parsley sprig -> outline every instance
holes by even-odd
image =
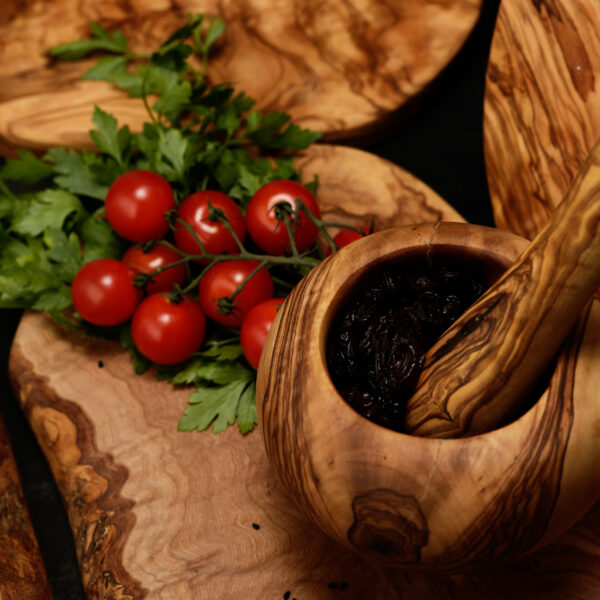
[[[46,311],[63,324],[80,329],[86,334],[115,337],[130,352],[136,373],[144,372],[151,364],[134,349],[128,324],[102,331],[76,320],[71,313],[70,283],[81,265],[100,257],[120,258],[128,244],[114,233],[103,216],[103,202],[110,184],[125,171],[141,168],[157,171],[169,181],[179,201],[198,189],[220,189],[245,207],[254,193],[264,184],[275,179],[301,179],[292,162],[292,154],[318,140],[321,134],[297,127],[286,113],[275,111],[263,114],[255,109],[255,100],[226,83],[209,84],[205,69],[214,46],[225,30],[221,19],[191,14],[187,23],[171,34],[152,54],[131,52],[127,39],[118,31],[111,33],[95,22],[90,25],[90,38],[57,46],[48,52],[55,59],[78,60],[90,55],[100,55],[99,60],[83,75],[84,79],[110,81],[132,97],[142,98],[149,116],[141,132],[134,132],[96,105],[91,116],[90,150],[77,151],[61,147],[40,156],[20,150],[17,158],[7,160],[0,169],[0,308],[23,308]],[[195,387],[178,427],[181,431],[203,430],[211,426],[217,432],[236,422],[241,433],[252,430],[256,422],[254,372],[244,361],[237,332],[214,327],[200,352],[181,366],[157,368],[157,377],[175,384]],[[316,260],[308,257],[297,263],[293,277],[300,277]],[[286,271],[277,279],[283,287],[293,285]],[[289,216],[281,215],[289,228]]]

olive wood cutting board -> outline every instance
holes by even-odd
[[[193,12],[222,16],[226,23],[226,32],[209,63],[208,76],[212,83],[226,81],[258,100],[257,109],[287,111],[297,124],[324,132],[327,141],[356,140],[382,130],[403,106],[416,97],[455,56],[476,24],[483,0],[306,0],[152,0],[131,3],[123,0],[13,0],[0,3],[0,150],[4,155],[18,148],[42,150],[52,146],[82,147],[88,143],[89,118],[95,103],[135,130],[139,129],[146,115],[141,101],[129,99],[105,82],[80,81],[82,73],[94,63],[93,59],[73,63],[52,60],[44,54],[49,47],[89,36],[88,23],[94,20],[109,30],[120,29],[128,38],[133,51],[148,51],[155,48]]]
[[[43,315],[30,313],[22,319],[12,347],[9,371],[24,412],[47,458],[68,511],[87,598],[134,599],[281,598],[288,589],[297,599],[394,597],[390,581],[373,565],[367,565],[339,549],[310,525],[281,490],[269,465],[257,430],[243,437],[234,427],[221,434],[176,432],[176,426],[191,391],[155,381],[153,374],[135,377],[127,354],[111,342],[86,339],[63,330]],[[305,179],[319,173],[319,200],[325,214],[351,223],[369,223],[374,214],[377,228],[420,221],[461,220],[460,216],[423,183],[393,164],[356,149],[323,145],[312,147],[300,161]],[[332,584],[347,588],[336,595]]]
[[[152,373],[135,377],[127,355],[112,342],[85,339],[64,330],[42,314],[26,313],[18,328],[11,351],[9,371],[24,412],[49,463],[68,512],[86,594],[89,599],[131,600],[135,599],[202,600],[212,598],[327,600],[401,599],[448,600],[455,598],[479,600],[592,598],[600,589],[600,507],[596,507],[560,540],[516,565],[471,577],[438,578],[413,572],[389,572],[346,551],[317,531],[284,492],[267,460],[258,430],[243,437],[234,427],[220,434],[176,432],[176,426],[190,392],[154,380]],[[397,166],[357,149],[323,145],[311,148],[299,162],[306,178],[320,174],[319,199],[326,215],[358,224],[376,216],[376,228],[434,220],[461,220],[460,216],[430,189]],[[586,345],[598,345],[600,312],[595,306],[590,314]],[[598,376],[591,375],[592,384],[599,385]],[[591,370],[585,360],[582,369]]]
[[[534,236],[564,195],[570,182],[600,134],[600,3],[588,0],[502,0],[493,37],[486,79],[484,114],[485,161],[496,225],[529,238]]]

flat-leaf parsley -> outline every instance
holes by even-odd
[[[90,139],[95,151],[52,148],[39,157],[28,151],[20,151],[17,158],[6,160],[0,170],[0,307],[44,310],[66,326],[78,328],[86,335],[114,336],[130,352],[136,373],[143,373],[151,364],[134,348],[128,323],[101,331],[73,318],[69,285],[80,266],[98,258],[121,258],[127,243],[114,233],[104,216],[103,202],[109,188],[119,175],[134,169],[154,170],[169,181],[178,202],[194,191],[211,188],[223,190],[245,208],[254,192],[262,185],[277,178],[300,178],[291,161],[291,153],[319,140],[320,134],[297,127],[285,113],[275,112],[264,115],[253,109],[256,101],[225,83],[210,85],[204,74],[211,49],[224,30],[223,20],[194,15],[151,54],[132,53],[126,38],[118,31],[110,33],[97,23],[90,24],[91,37],[49,49],[50,56],[64,60],[77,60],[100,52],[99,61],[84,74],[84,79],[108,81],[126,91],[129,96],[143,98],[149,117],[140,132],[131,132],[127,126],[120,126],[115,117],[96,106],[91,117]],[[215,331],[193,358],[178,367],[157,369],[157,376],[176,385],[196,386],[179,424],[180,431],[202,430],[212,426],[218,432],[235,422],[243,434],[253,429],[256,422],[254,371],[244,362],[238,334]],[[188,58],[199,55],[201,68],[193,69]],[[269,159],[260,156],[265,152],[272,154]]]

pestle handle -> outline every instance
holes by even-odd
[[[480,433],[497,427],[513,414],[544,371],[591,296],[600,284],[600,143],[596,142],[587,159],[572,182],[567,194],[544,227],[512,266],[474,305],[449,328],[427,354],[415,392],[407,403],[406,432],[424,437],[451,438]]]

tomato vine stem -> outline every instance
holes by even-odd
[[[235,298],[239,295],[246,285],[260,269],[278,266],[289,266],[297,268],[312,268],[321,262],[322,258],[311,256],[317,246],[316,242],[307,253],[300,253],[295,245],[294,236],[300,211],[304,213],[316,227],[333,252],[339,249],[326,228],[332,227],[349,229],[364,234],[364,230],[354,226],[321,219],[308,210],[299,197],[294,210],[286,203],[277,204],[274,208],[279,222],[283,222],[287,230],[290,244],[290,253],[281,255],[264,254],[253,252],[247,249],[233,228],[224,211],[210,206],[208,221],[219,221],[235,240],[240,253],[230,254],[216,254],[208,252],[191,224],[177,217],[169,219],[172,231],[179,225],[184,227],[192,236],[200,251],[199,253],[190,253],[182,250],[164,238],[155,242],[174,250],[182,257],[178,260],[156,269],[147,276],[151,278],[172,267],[193,262],[205,265],[199,274],[192,278],[186,286],[175,291],[177,298],[193,292],[206,272],[219,262],[245,260],[257,262],[257,266],[250,273],[239,285],[230,296],[222,298],[220,306],[224,315],[232,311],[235,305]],[[288,284],[289,289],[294,287]]]

